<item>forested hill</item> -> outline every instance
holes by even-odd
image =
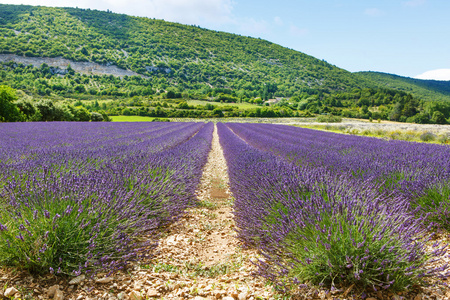
[[[53,8],[28,6],[0,5],[0,52],[32,57],[62,57],[75,61],[90,61],[105,65],[115,65],[121,68],[131,70],[143,75],[165,77],[172,83],[191,88],[199,84],[216,88],[228,88],[243,92],[261,91],[271,95],[288,97],[299,91],[320,90],[327,92],[343,90],[366,85],[363,80],[344,70],[310,56],[264,40],[163,21],[92,10],[69,8]]]
[[[450,102],[431,94],[419,93],[415,85],[400,80],[391,80],[388,84],[372,74],[352,73],[300,52],[264,40],[153,19],[136,17],[87,9],[63,8],[0,4],[0,92],[9,97],[0,97],[0,107],[7,107],[15,113],[0,111],[0,121],[35,120],[51,121],[60,120],[89,120],[89,113],[95,113],[95,119],[107,119],[106,115],[133,115],[157,117],[277,117],[325,115],[329,114],[347,117],[423,123],[450,123]]]
[[[359,72],[355,74],[363,78],[374,82],[381,87],[390,88],[410,93],[419,98],[429,101],[450,101],[450,81],[426,80],[404,77],[392,74],[377,72]]]

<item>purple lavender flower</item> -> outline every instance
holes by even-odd
[[[7,227],[4,225],[0,223],[0,231],[7,231]]]

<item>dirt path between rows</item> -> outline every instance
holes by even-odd
[[[96,278],[92,279],[81,276],[70,281],[50,274],[43,276],[31,276],[25,272],[18,273],[12,269],[0,268],[0,298],[13,297],[17,299],[77,299],[139,300],[144,299],[220,299],[229,300],[262,299],[274,299],[272,288],[262,279],[250,275],[257,268],[250,262],[257,259],[256,250],[244,250],[236,238],[232,209],[233,199],[229,189],[227,167],[215,126],[211,149],[197,193],[199,205],[188,210],[185,216],[164,230],[154,257],[149,264],[136,264],[133,269],[110,276],[99,274]]]
[[[213,135],[212,146],[197,193],[200,204],[197,208],[190,209],[185,217],[170,227],[166,236],[161,239],[157,249],[159,253],[154,261],[158,264],[153,268],[161,271],[151,275],[173,279],[169,287],[178,287],[159,293],[165,299],[181,299],[185,298],[204,299],[269,299],[273,298],[272,288],[259,278],[255,278],[250,274],[257,269],[250,261],[256,259],[257,255],[255,250],[244,250],[236,238],[232,209],[233,199],[230,191],[226,161],[220,145],[216,126]]]

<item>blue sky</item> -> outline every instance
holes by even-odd
[[[420,77],[426,79],[450,80],[450,1],[446,0],[295,0],[286,1],[250,0],[82,0],[74,1],[52,0],[0,0],[0,3],[82,7],[103,10],[109,9],[115,12],[161,19],[187,24],[194,24],[206,28],[262,38],[313,56],[350,71],[378,71],[412,77]]]

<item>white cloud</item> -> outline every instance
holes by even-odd
[[[413,78],[422,79],[426,79],[441,80],[445,80],[450,81],[450,69],[435,69],[437,70],[433,70],[425,72],[422,74],[416,76]]]
[[[232,11],[234,3],[233,0],[80,0],[76,1],[56,0],[10,0],[8,1],[0,1],[1,3],[18,4],[25,4],[49,6],[90,8],[95,9],[104,10],[108,9],[114,12],[138,16],[142,16],[187,24],[194,24],[198,25],[233,23]]]
[[[376,17],[384,15],[384,12],[381,10],[377,8],[369,8],[364,11],[365,16],[366,15],[370,15],[368,16]]]
[[[275,18],[274,16],[274,21],[276,25],[281,26],[284,24],[282,19],[278,16],[276,16]]]
[[[289,30],[291,35],[296,36],[298,37],[307,35],[308,34],[308,30],[303,28],[300,28],[294,25],[291,25]]]
[[[426,0],[409,0],[411,1],[407,1],[403,2],[403,5],[410,7],[415,7],[420,6],[426,3],[428,1]]]

